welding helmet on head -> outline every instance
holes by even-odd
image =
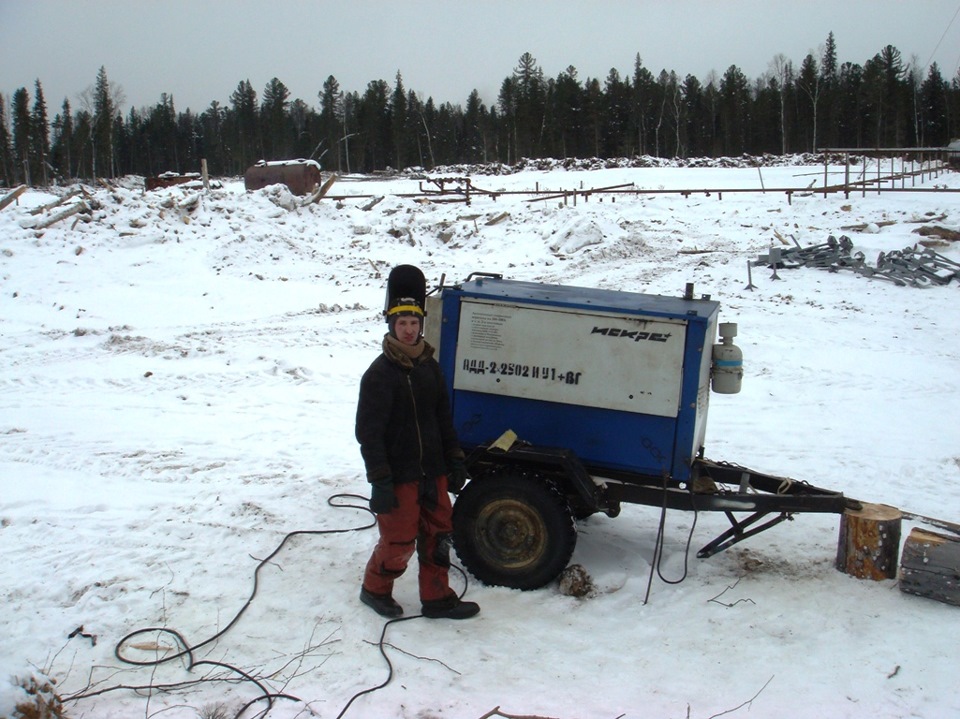
[[[411,265],[398,265],[391,270],[387,283],[385,304],[383,314],[392,332],[397,317],[404,316],[417,316],[423,321],[426,290],[425,277],[420,269]]]

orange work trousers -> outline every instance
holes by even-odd
[[[362,586],[371,593],[382,595],[392,595],[394,581],[404,573],[414,553],[418,555],[419,570],[418,577],[421,602],[439,600],[455,594],[449,587],[449,574],[452,525],[452,507],[448,493],[446,475],[436,478],[436,501],[421,502],[421,488],[418,482],[394,484],[394,492],[398,505],[389,512],[377,515],[379,539],[367,563]]]

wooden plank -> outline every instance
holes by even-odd
[[[902,592],[925,597],[956,606],[960,606],[960,538],[946,535],[920,528],[913,528],[904,545],[900,570],[900,588]]]
[[[338,179],[336,175],[331,175],[323,184],[319,189],[301,203],[304,206],[318,201],[324,197],[337,179]]]

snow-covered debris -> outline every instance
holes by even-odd
[[[355,694],[383,683],[389,674],[378,647],[384,624],[357,600],[361,571],[375,537],[369,529],[332,534],[297,534],[271,555],[289,533],[357,528],[370,524],[362,510],[331,506],[334,495],[368,493],[353,431],[358,380],[380,348],[384,280],[391,266],[407,261],[422,266],[431,285],[484,271],[524,280],[680,295],[688,282],[720,302],[723,321],[737,321],[746,374],[741,395],[710,397],[707,454],[929,516],[960,520],[960,433],[948,409],[960,404],[960,324],[956,282],[922,291],[843,273],[773,271],[748,264],[784,236],[809,246],[849,225],[877,224],[878,233],[855,235],[855,249],[870,258],[916,244],[916,217],[950,228],[960,219],[955,194],[894,193],[851,197],[768,193],[626,195],[564,205],[507,194],[448,204],[396,197],[418,189],[419,179],[402,175],[336,185],[366,198],[283,208],[265,189],[247,193],[237,179],[202,193],[177,187],[145,194],[135,177],[88,190],[98,205],[85,220],[22,228],[30,210],[55,200],[55,194],[30,191],[0,212],[0,547],[0,683],[42,669],[71,716],[232,716],[253,700],[244,717],[268,707],[254,684],[178,661],[151,668],[127,665],[113,653],[123,637],[144,627],[169,627],[194,646],[225,628],[249,598],[260,561],[256,597],[227,633],[193,657],[238,666],[276,694],[269,717],[337,717]],[[895,581],[862,583],[836,571],[837,517],[804,515],[705,561],[691,553],[728,526],[725,517],[668,510],[663,520],[662,558],[653,563],[661,517],[657,508],[629,506],[615,519],[597,515],[582,522],[574,556],[593,586],[581,599],[552,586],[530,593],[467,583],[483,613],[465,625],[415,619],[387,627],[384,650],[394,663],[392,682],[353,701],[346,717],[481,717],[499,705],[504,713],[561,717],[708,717],[748,707],[757,716],[939,719],[960,714],[955,662],[960,610],[899,592]],[[491,169],[481,185],[507,189],[604,187],[761,189],[755,159],[733,158],[726,162],[564,164]],[[761,159],[765,186],[807,188],[811,165]],[[157,632],[134,640],[124,656],[154,659],[177,649],[175,637]],[[418,607],[414,567],[397,584],[398,602]],[[960,248],[950,242],[936,251],[957,262]],[[960,188],[957,174],[936,181]]]

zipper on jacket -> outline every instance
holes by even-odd
[[[418,410],[410,374],[408,371],[406,378],[414,411],[414,422],[416,429],[418,441],[419,455],[419,459],[418,463],[421,471],[421,475],[424,475],[423,466],[423,449],[421,428],[419,422]]]

